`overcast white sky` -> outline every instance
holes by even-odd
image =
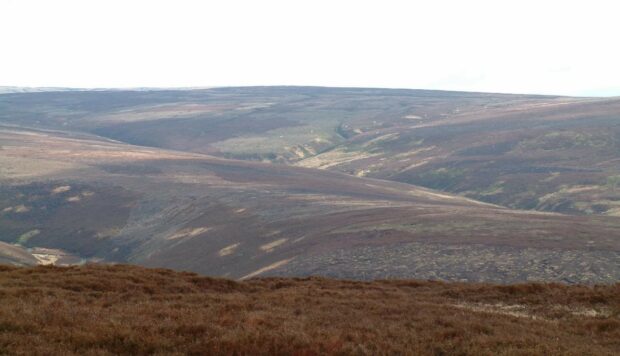
[[[407,1],[282,0],[161,1],[155,0],[0,0],[0,85],[23,86],[106,87],[171,87],[259,85],[305,85],[412,88],[579,95],[620,95],[620,1],[589,0],[577,1],[529,0]]]

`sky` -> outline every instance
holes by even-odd
[[[264,85],[301,85],[432,89],[590,96],[620,96],[620,90],[620,2],[599,0],[565,1],[544,0],[460,1],[436,0],[421,1],[273,0],[207,0],[201,1],[179,0],[0,0],[0,86],[121,87],[198,87]]]

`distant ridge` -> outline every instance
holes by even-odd
[[[158,87],[140,87],[118,88],[83,88],[61,87],[31,87],[9,86],[0,86],[0,94],[17,93],[26,93],[49,92],[85,91],[150,91],[173,90],[194,90],[209,89],[214,87],[178,87],[174,88]]]
[[[551,98],[568,97],[563,95],[528,93],[512,93],[496,92],[470,91],[443,89],[408,88],[360,87],[336,86],[300,85],[264,85],[234,86],[207,86],[185,87],[97,87],[87,88],[65,87],[33,87],[11,86],[0,86],[0,94],[13,93],[63,92],[77,91],[88,92],[99,92],[140,91],[184,91],[214,89],[225,90],[246,90],[251,89],[258,90],[262,89],[269,90],[281,90],[286,92],[312,90],[340,91],[345,92],[349,91],[358,93],[363,92],[368,92],[368,94],[376,94],[380,93],[384,95],[388,92],[392,92],[396,94],[411,93],[429,93],[482,95],[495,96],[509,96],[516,95],[532,97],[547,97]]]

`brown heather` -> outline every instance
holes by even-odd
[[[80,267],[38,267],[28,268],[2,267],[0,271],[0,354],[91,355],[121,354],[310,355],[379,355],[383,354],[440,355],[536,354],[603,355],[620,354],[620,284],[604,286],[568,286],[557,284],[498,285],[409,281],[354,282],[319,278],[257,279],[241,282],[203,277],[195,274],[129,266],[88,265]]]

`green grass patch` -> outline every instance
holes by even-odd
[[[481,195],[487,196],[494,195],[504,192],[503,191],[503,186],[505,182],[504,181],[500,181],[495,183],[483,190],[478,193]]]
[[[34,229],[20,235],[16,243],[20,245],[24,245],[33,237],[39,234],[40,234],[40,230],[36,229]]]
[[[620,175],[613,175],[615,176],[611,176],[607,177],[607,180],[606,185],[613,190],[616,190],[619,186],[620,188]]]

